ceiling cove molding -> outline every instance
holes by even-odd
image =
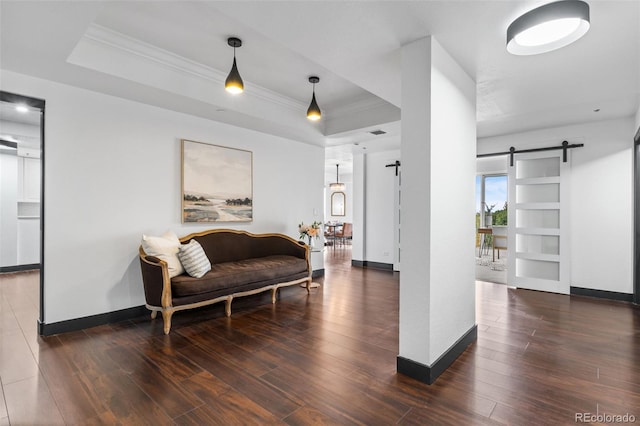
[[[366,111],[390,106],[391,104],[380,98],[375,97],[373,98],[368,98],[355,101],[348,104],[332,108],[325,113],[328,119],[334,118]]]
[[[11,141],[24,143],[28,145],[35,145],[39,146],[40,140],[39,136],[35,136],[25,135],[19,133],[11,132],[5,132],[0,135],[0,137]]]
[[[83,37],[84,39],[135,55],[163,66],[177,71],[210,81],[223,87],[227,74],[218,70],[175,54],[142,41],[97,24],[91,24]],[[308,105],[277,93],[266,88],[249,83],[245,83],[246,88],[244,96],[252,96],[281,106],[296,112],[305,111]]]

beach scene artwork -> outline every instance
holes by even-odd
[[[182,217],[183,223],[226,222],[248,222],[253,220],[252,191],[252,152],[187,140],[182,140]]]

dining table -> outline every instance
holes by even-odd
[[[329,222],[325,223],[325,240],[328,242],[330,239],[332,247],[335,248],[337,238],[336,238],[339,227],[340,229],[343,225],[343,223],[339,222]]]

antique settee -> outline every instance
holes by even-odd
[[[281,287],[305,283],[308,293],[311,287],[312,273],[309,255],[309,247],[283,234],[253,234],[244,231],[225,229],[214,229],[188,235],[179,239],[182,246],[196,239],[204,251],[212,267],[200,279],[185,273],[170,277],[168,261],[146,253],[144,239],[139,251],[146,306],[152,312],[150,317],[155,318],[158,312],[162,313],[165,334],[170,333],[172,313],[182,310],[205,306],[222,301],[226,303],[225,309],[227,317],[231,315],[231,303],[234,298],[258,293],[270,290],[273,304],[276,300],[277,290]]]

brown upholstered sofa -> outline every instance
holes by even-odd
[[[139,252],[146,303],[146,307],[152,311],[151,317],[155,318],[158,312],[162,313],[164,324],[164,333],[169,334],[172,314],[177,311],[204,306],[221,301],[226,301],[226,316],[231,316],[231,302],[236,297],[250,295],[269,290],[272,292],[272,303],[275,303],[278,288],[306,282],[307,291],[310,291],[312,273],[308,246],[282,234],[253,234],[243,231],[224,229],[215,229],[193,234],[180,238],[180,242],[184,244],[194,239],[201,245],[212,265],[212,269],[201,278],[195,278],[185,274],[170,278],[167,263],[155,257],[146,255],[141,245]]]

